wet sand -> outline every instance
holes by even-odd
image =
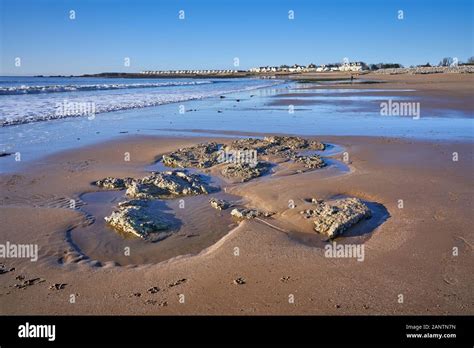
[[[438,116],[440,110],[461,112],[466,117],[473,118],[474,102],[474,74],[461,74],[451,73],[420,75],[401,74],[397,75],[389,75],[370,73],[359,74],[355,73],[309,73],[295,76],[295,80],[302,82],[298,88],[306,93],[282,93],[268,104],[272,106],[303,105],[307,106],[322,103],[326,103],[344,106],[341,110],[348,111],[369,111],[380,112],[380,102],[395,97],[401,97],[411,102],[420,102],[423,111],[430,116]],[[323,99],[315,100],[309,100],[313,98],[326,96],[339,97],[374,97],[380,100],[370,101],[364,108],[360,100],[350,101],[342,100],[328,101]],[[312,90],[333,90],[340,89],[342,93],[333,94],[327,93],[311,93]],[[351,83],[350,78],[352,74],[355,80]]]
[[[88,202],[84,193],[98,191],[90,182],[108,176],[141,176],[163,153],[204,141],[230,141],[217,136],[213,138],[132,136],[47,157],[21,173],[1,175],[0,216],[4,226],[1,237],[13,243],[38,243],[40,256],[37,262],[21,259],[6,259],[4,268],[13,270],[0,275],[0,307],[3,314],[472,314],[474,302],[472,270],[474,238],[471,225],[473,187],[472,176],[474,167],[472,142],[434,142],[375,137],[319,137],[315,139],[341,146],[349,156],[346,162],[338,153],[334,159],[349,167],[348,172],[335,167],[298,174],[283,170],[280,174],[236,185],[222,183],[228,194],[240,197],[244,205],[275,212],[271,219],[244,221],[237,225],[223,216],[229,211],[197,210],[191,204],[189,212],[176,213],[177,209],[170,210],[179,221],[200,221],[201,225],[195,227],[206,237],[196,243],[185,234],[192,234],[192,227],[173,242],[183,255],[152,264],[149,258],[136,256],[132,263],[144,262],[148,264],[118,266],[118,262],[100,258],[103,244],[91,249],[91,239],[74,237],[74,228],[91,222],[81,210],[99,213],[92,207],[94,199],[74,210],[69,208],[70,198]],[[365,245],[365,256],[362,262],[352,258],[326,258],[321,238],[316,238],[310,223],[297,214],[306,207],[308,198],[329,199],[339,196],[354,196],[370,202],[372,209],[377,211],[376,218],[363,228],[353,230],[348,241]],[[14,285],[35,277],[45,281],[21,288]],[[80,240],[91,255],[83,255],[73,239]],[[214,234],[204,230],[210,225],[219,227]],[[53,284],[66,284],[62,290],[49,289]],[[74,304],[69,302],[71,293],[77,297]],[[130,152],[130,161],[124,161],[125,152]],[[244,285],[233,282],[243,277]],[[453,257],[453,248],[458,248],[459,254]],[[288,201],[293,201],[296,207],[290,209]],[[452,161],[454,151],[460,160]],[[192,248],[182,247],[189,242]]]

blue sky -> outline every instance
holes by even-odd
[[[1,0],[0,55],[0,75],[77,74],[110,71],[134,72],[147,69],[166,69],[233,68],[234,56],[240,59],[240,70],[262,65],[325,63],[340,61],[345,57],[352,61],[379,62],[397,62],[407,65],[430,62],[436,64],[445,56],[457,57],[461,62],[473,55],[473,0],[430,1],[418,0],[259,0],[19,0]],[[69,10],[76,11],[76,20],[69,20]],[[179,20],[178,14],[180,10],[185,10],[185,20]],[[15,57],[21,57],[21,67],[15,67]],[[397,19],[399,9],[404,11],[404,20]],[[125,57],[130,57],[130,67],[123,66]],[[294,20],[288,19],[288,10],[294,10]]]

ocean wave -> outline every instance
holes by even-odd
[[[208,91],[174,91],[174,93],[161,93],[154,90],[116,94],[96,94],[85,97],[76,94],[64,99],[60,94],[39,95],[32,95],[26,99],[16,96],[7,97],[0,106],[0,126],[7,126],[74,117],[90,117],[101,113],[150,107],[173,103],[177,103],[219,96],[223,94],[241,92],[274,86],[282,83],[283,81],[269,81],[265,83],[243,86],[236,86],[223,88],[214,88]]]
[[[213,81],[192,81],[186,82],[180,81],[178,82],[175,81],[171,82],[149,83],[116,84],[99,84],[77,85],[57,85],[31,86],[25,85],[4,87],[0,87],[0,95],[16,95],[29,94],[52,93],[88,91],[114,90],[127,89],[149,88],[168,87],[189,86],[216,83]]]

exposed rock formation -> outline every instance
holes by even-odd
[[[160,211],[148,201],[140,200],[132,200],[119,203],[117,210],[112,213],[109,217],[105,217],[105,219],[109,225],[122,232],[129,233],[144,239],[154,239],[158,236],[152,234],[161,232],[166,234],[164,236],[168,235],[165,231],[171,226],[161,217]]]
[[[190,195],[207,194],[216,188],[209,186],[202,180],[200,175],[194,174],[189,174],[185,171],[167,171],[165,172],[155,172],[141,179],[135,180],[128,187],[126,193],[129,197],[146,199],[161,198],[171,198],[186,195]]]
[[[152,201],[147,201],[158,198],[165,199],[188,195],[206,194],[216,189],[208,185],[202,179],[200,175],[194,174],[189,174],[185,171],[177,171],[155,172],[140,179],[130,179],[106,178],[95,183],[99,186],[111,189],[120,189],[127,188],[126,193],[132,200],[120,203],[117,210],[104,219],[115,229],[126,233],[130,233],[144,239],[159,239],[168,235],[162,233],[158,236],[155,234],[150,238],[150,234],[158,231],[162,231],[169,228],[168,223],[164,220],[160,211]]]
[[[221,173],[224,177],[232,179],[237,179],[243,182],[247,181],[260,176],[268,172],[271,167],[269,163],[265,162],[258,162],[257,164],[239,163],[232,163],[225,166]]]
[[[326,235],[330,238],[334,238],[346,231],[346,230],[360,221],[371,217],[371,211],[359,198],[346,198],[337,200],[332,205],[320,200],[313,201],[316,207],[300,212],[304,217],[313,219],[314,228],[316,232]]]
[[[132,198],[150,199],[157,198],[173,198],[178,196],[189,195],[206,194],[215,190],[215,188],[210,186],[202,180],[201,176],[197,174],[189,174],[185,171],[181,170],[176,171],[154,172],[149,175],[139,179],[126,178],[124,179],[108,177],[97,181],[93,184],[108,189],[122,189],[127,188],[126,194]]]
[[[180,149],[168,155],[163,155],[163,163],[167,166],[171,167],[192,168],[208,168],[217,164],[219,155],[218,156],[219,145],[213,141],[209,143],[204,143],[194,146]]]
[[[313,150],[325,150],[325,144],[315,141],[309,141],[303,138],[295,136],[270,136],[263,139],[272,145],[269,146],[275,151],[280,152],[285,149],[296,150],[310,149]]]
[[[106,177],[106,178],[93,182],[94,185],[107,189],[124,189],[134,180],[131,178],[123,178],[125,179],[110,177]]]
[[[268,217],[273,215],[274,213],[269,212],[265,212],[255,209],[240,208],[236,208],[231,211],[231,215],[239,219],[251,219],[257,217]]]
[[[302,163],[305,167],[313,169],[317,168],[318,169],[323,167],[327,164],[321,159],[321,157],[317,155],[304,156],[300,155],[297,155],[292,157],[293,161],[297,162],[298,163]]]
[[[258,154],[265,154],[269,143],[263,139],[253,138],[242,138],[244,139],[239,139],[234,141],[229,145],[224,148],[227,150],[256,150]]]
[[[224,200],[217,199],[215,198],[211,198],[209,201],[211,205],[214,209],[220,210],[224,210],[230,207],[231,205],[230,203]]]
[[[267,155],[276,155],[282,157],[289,157],[296,155],[298,151],[307,150],[325,150],[325,144],[315,141],[309,141],[303,138],[294,136],[270,136],[263,139],[250,138],[235,140],[226,148],[236,150],[256,150],[258,154]]]
[[[180,167],[207,168],[224,163],[225,167],[221,172],[226,178],[236,178],[242,181],[246,181],[264,174],[269,170],[271,164],[261,161],[257,161],[254,156],[246,156],[245,151],[255,151],[258,156],[274,156],[303,163],[308,169],[320,168],[324,166],[324,162],[318,155],[314,154],[307,156],[300,155],[300,151],[315,150],[325,150],[325,144],[315,141],[309,141],[303,138],[295,136],[270,136],[262,139],[256,138],[248,138],[235,140],[231,144],[226,146],[212,142],[199,144],[195,146],[179,149],[179,150],[163,156],[163,163],[168,166],[173,167]],[[226,160],[231,158],[231,162]]]
[[[172,171],[154,172],[147,176],[137,179],[108,177],[93,183],[98,186],[107,189],[126,189],[126,195],[133,200],[120,203],[116,211],[105,219],[109,224],[118,230],[147,239],[166,236],[170,224],[164,219],[162,214],[154,203],[148,200],[174,198],[187,195],[207,194],[217,190],[205,181],[201,175],[188,173],[185,169]],[[226,156],[222,156],[223,151],[236,151],[249,150],[272,161],[272,157],[278,157],[302,163],[306,168],[321,168],[326,164],[317,154],[303,155],[302,151],[313,150],[325,150],[325,145],[316,141],[309,141],[301,137],[273,136],[262,139],[251,138],[234,140],[228,147],[213,142],[180,149],[168,155],[163,156],[163,163],[168,166],[181,167],[209,168],[218,165],[223,165],[219,168],[224,177],[244,182],[263,175],[271,169],[271,162],[259,161],[253,155],[254,162],[245,161],[246,156],[229,157],[236,162],[223,161]],[[358,213],[360,209],[356,206],[342,204],[337,212],[332,210],[329,215],[326,206],[317,207],[321,212],[311,217],[315,218],[315,229],[323,233],[334,235],[353,223],[352,210]],[[274,214],[255,209],[238,208],[231,210],[231,215],[239,219],[249,219],[257,217],[267,217]],[[209,202],[214,209],[225,210],[232,206],[229,202],[213,198]],[[333,217],[331,221],[328,216]]]

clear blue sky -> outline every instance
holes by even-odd
[[[461,62],[473,55],[473,0],[330,0],[153,0],[0,0],[1,4],[1,62],[0,75],[77,74],[110,71],[139,71],[145,69],[218,68],[233,68],[233,57],[239,57],[241,69],[264,65],[323,63],[341,61],[345,57],[352,61],[379,62],[398,62],[406,65],[426,63],[436,64],[445,56],[457,57]],[[76,10],[76,20],[69,20],[69,10]],[[186,20],[180,20],[177,13],[181,10],[185,11]],[[294,10],[295,20],[288,20],[288,10]],[[124,57],[130,57],[131,67],[124,67]],[[398,10],[404,10],[404,20],[397,19]],[[21,67],[15,67],[15,57],[21,57]]]

